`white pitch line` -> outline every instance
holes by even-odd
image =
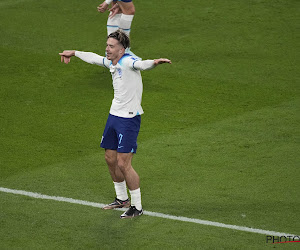
[[[299,235],[284,233],[266,230],[252,228],[234,225],[227,224],[216,222],[191,218],[176,216],[148,211],[144,211],[144,214],[149,216],[162,218],[185,222],[187,222],[216,227],[223,228],[231,229],[241,231],[274,236],[299,236]],[[86,201],[63,197],[52,196],[20,190],[11,189],[0,187],[0,191],[2,192],[26,196],[39,199],[52,200],[70,203],[83,205],[92,207],[103,208],[105,204]],[[116,209],[120,210],[124,211],[124,209]]]

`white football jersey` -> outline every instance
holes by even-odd
[[[134,57],[129,54],[124,54],[122,58],[118,62],[115,66],[112,62],[105,57],[103,57],[91,52],[86,52],[76,51],[75,56],[81,59],[86,62],[108,68],[110,71],[112,76],[114,92],[114,96],[110,110],[110,114],[120,117],[131,118],[137,115],[140,115],[144,113],[141,105],[143,88],[142,79],[140,71],[145,70],[152,69],[154,66],[154,60],[146,60],[142,61],[138,58]]]

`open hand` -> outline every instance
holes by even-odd
[[[70,62],[70,58],[75,55],[75,51],[73,50],[66,50],[61,53],[58,54],[61,56],[61,62],[63,62],[67,64]]]
[[[165,58],[162,58],[158,59],[154,59],[154,65],[156,65],[166,63],[172,64],[171,60]]]
[[[108,8],[108,4],[105,2],[104,2],[97,7],[98,12],[104,13],[107,9]]]
[[[112,8],[109,9],[110,13],[109,18],[113,18],[116,14],[120,13],[120,8],[118,4],[114,4],[112,7]]]

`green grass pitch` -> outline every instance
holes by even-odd
[[[149,211],[300,235],[299,214],[299,37],[298,0],[230,0],[142,1],[134,0],[136,11],[131,31],[132,50],[143,59],[166,57],[172,59],[173,65],[163,65],[151,71],[142,72],[144,85],[142,126],[138,140],[139,148],[132,164],[140,175],[143,207]],[[69,65],[61,64],[58,53],[66,49],[90,51],[103,55],[105,50],[107,15],[98,13],[96,7],[102,1],[82,0],[0,0],[0,139],[0,187],[15,189],[108,204],[114,197],[113,186],[99,145],[113,95],[110,74],[106,69],[85,63],[74,57]],[[123,249],[243,249],[295,248],[299,243],[273,245],[267,244],[265,235],[146,216],[131,220],[119,220],[120,211],[105,211],[95,208],[53,201],[42,200],[0,192],[0,249],[110,249],[116,247]]]

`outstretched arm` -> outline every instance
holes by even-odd
[[[163,58],[159,58],[161,59],[148,60],[138,61],[134,61],[132,67],[136,70],[149,70],[157,66],[157,65],[167,63],[171,64],[172,63],[171,60]]]
[[[109,68],[110,60],[97,54],[90,52],[86,52],[71,50],[66,50],[61,53],[58,54],[61,56],[61,62],[63,62],[67,64],[70,62],[70,58],[73,56],[75,56],[86,62],[91,64],[95,64],[101,66]]]

